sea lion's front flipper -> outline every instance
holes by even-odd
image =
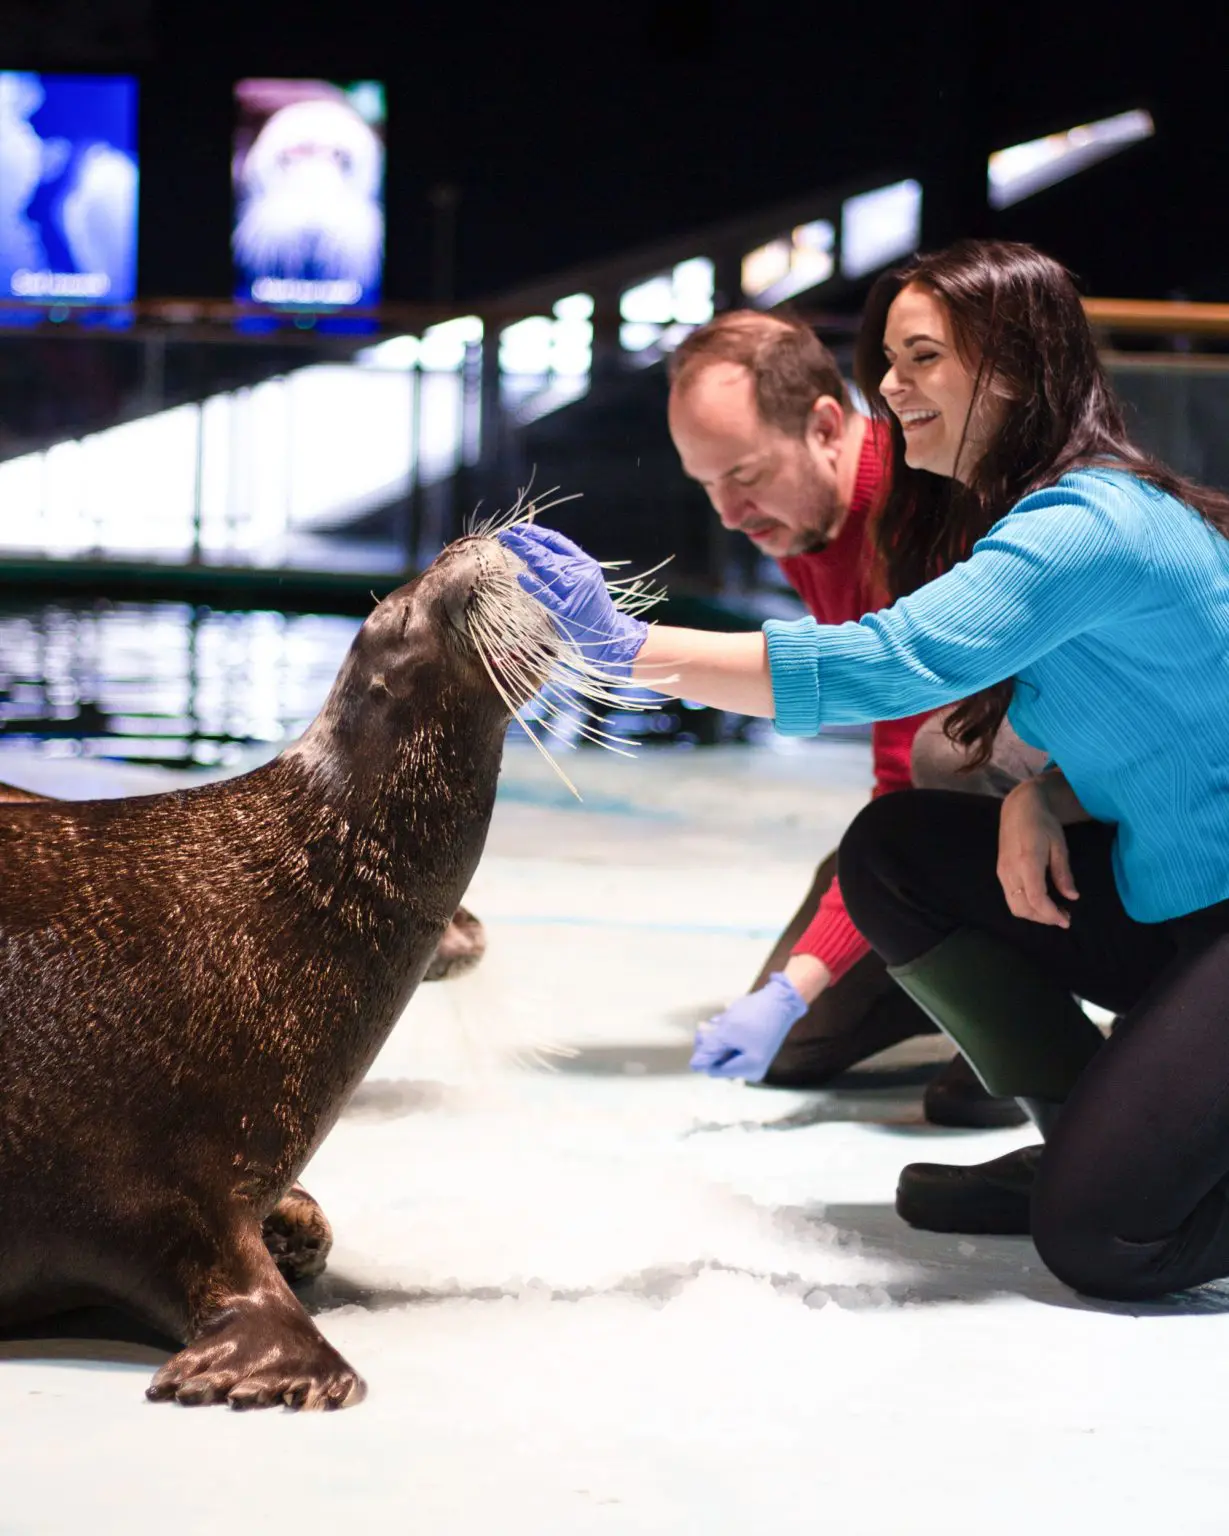
[[[281,1274],[291,1285],[311,1279],[323,1273],[333,1241],[331,1226],[318,1203],[301,1185],[296,1182],[264,1221],[262,1231],[263,1239]]]
[[[188,1331],[189,1344],[159,1369],[145,1395],[153,1401],[175,1400],[188,1406],[226,1402],[237,1409],[284,1405],[296,1409],[333,1409],[357,1404],[367,1395],[364,1381],[323,1337],[282,1278],[254,1220],[238,1229],[234,1240],[207,1274],[199,1276],[192,1287],[202,1297],[201,1318]]]

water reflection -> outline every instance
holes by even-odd
[[[270,611],[222,612],[188,603],[102,603],[0,607],[0,749],[19,743],[54,756],[81,756],[186,766],[234,766],[259,745],[279,746],[298,737],[320,707],[360,621],[329,615],[293,615]]]
[[[17,746],[49,756],[97,758],[166,766],[231,768],[249,764],[256,749],[278,750],[298,737],[318,712],[361,620],[352,617],[288,614],[275,611],[219,611],[189,603],[94,602],[0,607],[0,751]],[[603,711],[602,730],[629,743],[691,747],[732,740],[759,740],[769,724],[673,700],[646,713],[615,708]],[[551,736],[580,745],[580,713],[558,692]],[[535,699],[523,712],[527,721],[540,723],[541,703]],[[528,745],[521,731],[509,732],[511,746]]]

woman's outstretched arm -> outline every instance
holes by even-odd
[[[655,692],[742,714],[772,718],[774,707],[766,641],[763,632],[721,633],[652,625],[632,665],[632,682]]]

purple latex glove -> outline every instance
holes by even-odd
[[[721,1014],[699,1027],[690,1068],[716,1077],[735,1078],[757,1083],[763,1079],[792,1025],[805,1014],[809,1006],[783,972],[774,972],[763,987],[737,1001]]]
[[[608,593],[600,566],[576,544],[552,529],[534,525],[519,525],[500,531],[499,540],[526,564],[529,572],[519,574],[520,585],[547,609],[559,630],[579,647],[583,656],[606,674],[623,680],[630,678],[632,662],[644,643],[649,625],[617,611]]]

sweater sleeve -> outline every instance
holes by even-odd
[[[872,727],[872,758],[874,781],[871,797],[876,798],[884,794],[912,787],[912,752],[914,739],[921,724],[927,715],[892,720],[876,721]]]
[[[847,973],[856,962],[869,952],[871,947],[855,926],[847,911],[838,880],[834,879],[821,899],[814,917],[797,941],[791,953],[795,955],[806,954],[820,960],[827,968],[834,983]]]
[[[823,627],[810,620],[765,623],[777,729],[786,734],[814,735],[822,725],[895,719],[947,705],[1015,674],[1060,644],[1122,613],[1149,558],[1142,502],[1147,487],[1083,471],[1025,498],[975,545],[968,559],[891,607],[851,623]]]
[[[835,983],[872,948],[858,931],[848,914],[838,880],[834,880],[822,897],[814,917],[793,948],[792,954],[809,954],[824,963]],[[872,735],[874,782],[872,798],[911,787],[911,756],[913,739],[923,717],[874,723]]]

